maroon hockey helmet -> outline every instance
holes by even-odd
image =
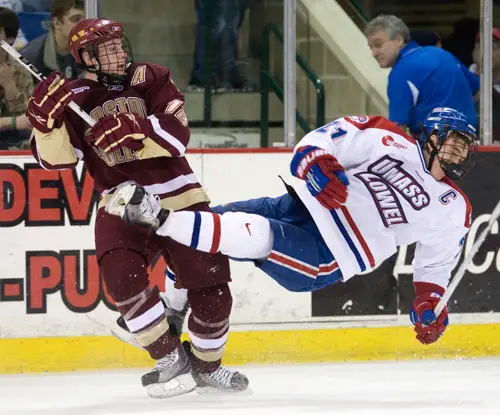
[[[103,18],[89,18],[81,21],[74,26],[71,31],[68,38],[68,45],[70,52],[80,67],[87,71],[96,73],[100,82],[107,84],[121,84],[126,77],[126,69],[129,67],[133,60],[132,50],[129,42],[124,33],[122,25],[118,22]],[[114,39],[122,39],[122,48],[126,55],[125,69],[123,73],[115,73],[105,70],[99,58],[99,44]],[[89,52],[89,57],[97,61],[97,65],[88,65],[83,58],[83,52]],[[107,54],[108,61],[118,61],[118,54],[113,55]]]

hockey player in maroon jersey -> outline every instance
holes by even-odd
[[[201,252],[125,223],[118,217],[107,214],[104,209],[117,185],[130,180],[140,183],[161,199],[161,205],[170,210],[196,210],[209,211],[209,199],[184,157],[190,134],[184,108],[184,97],[172,80],[168,69],[154,64],[134,62],[131,49],[120,23],[105,19],[85,19],[74,27],[68,40],[71,53],[78,63],[97,80],[82,79],[69,82],[61,73],[53,73],[36,87],[28,105],[27,114],[34,128],[32,151],[40,165],[46,169],[72,168],[82,159],[95,182],[95,186],[101,195],[95,228],[96,252],[100,270],[107,288],[128,328],[157,363],[151,371],[142,376],[142,382],[151,397],[168,397],[206,388],[222,391],[239,391],[248,388],[248,380],[244,375],[221,366],[224,347],[227,340],[232,299],[228,285],[230,275],[228,259],[221,254]],[[151,260],[160,251],[176,276],[177,284],[186,289],[192,311],[188,321],[188,328],[191,344],[182,346],[178,337],[172,335],[165,314],[165,308],[157,292],[149,288],[147,269]],[[98,122],[91,128],[67,106],[72,99]]]

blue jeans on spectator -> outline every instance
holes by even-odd
[[[241,0],[195,0],[197,20],[195,47],[193,67],[190,84],[202,85],[204,77],[205,59],[205,55],[207,48],[207,26],[212,26],[211,35],[212,65],[211,71],[212,80],[215,78],[224,85],[231,84],[238,78],[237,56],[238,42],[238,29],[242,22],[246,3]],[[210,21],[207,8],[212,6],[212,15]]]

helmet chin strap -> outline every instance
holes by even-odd
[[[133,59],[127,59],[125,70],[125,74],[117,74],[109,73],[102,71],[102,67],[101,63],[99,59],[99,55],[97,45],[91,45],[88,50],[89,57],[97,62],[97,65],[89,66],[83,68],[88,71],[97,75],[97,81],[102,84],[108,86],[116,85],[120,85],[124,83],[128,76],[128,71]],[[130,58],[130,55],[127,56]]]
[[[127,76],[127,72],[123,75],[114,74],[110,74],[99,71],[97,73],[97,78],[98,82],[107,86],[116,85],[121,85],[125,80]]]
[[[433,164],[436,159],[444,172],[446,176],[453,180],[458,180],[463,176],[463,172],[459,164],[447,162],[440,160],[438,154],[439,154],[439,150],[434,142],[429,138],[426,143],[431,147],[431,151],[427,150],[429,153],[429,161],[427,165],[427,170],[431,171]]]
[[[464,172],[460,167],[461,166],[455,163],[443,163],[445,164],[441,166],[445,172],[446,176],[453,180],[458,180],[462,177]]]
[[[425,144],[431,147],[431,151],[429,151],[427,147],[426,149],[430,155],[429,160],[427,164],[427,168],[430,172],[431,171],[434,161],[436,158],[441,165],[439,158],[438,157],[439,150],[434,142],[429,138]]]

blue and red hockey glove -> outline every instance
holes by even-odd
[[[444,332],[449,322],[448,313],[446,306],[437,319],[434,311],[445,290],[441,287],[434,284],[422,282],[414,282],[416,297],[412,305],[410,312],[410,318],[415,327],[414,330],[417,334],[416,338],[423,344],[430,344],[436,342]]]
[[[348,193],[347,188],[349,181],[342,166],[335,157],[323,149],[313,146],[307,146],[298,148],[291,162],[291,174],[305,181],[310,192],[324,207],[330,210],[335,209],[346,203]]]

